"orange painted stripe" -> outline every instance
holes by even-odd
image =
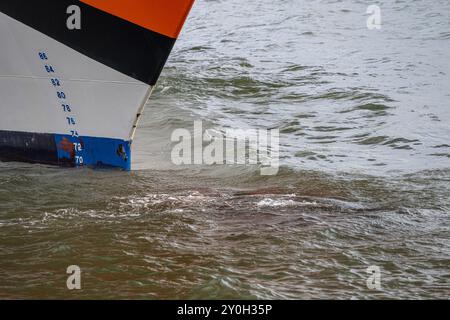
[[[177,38],[181,30],[189,12],[195,0],[79,0],[82,2],[101,10],[131,22],[145,28],[172,38]]]

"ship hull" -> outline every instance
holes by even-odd
[[[179,26],[183,23],[193,1],[178,0],[184,9],[177,15],[169,15],[175,29],[162,29],[157,25],[151,26],[141,25],[131,16],[133,9],[143,5],[162,3],[158,10],[173,12],[173,8],[164,8],[163,0],[129,0],[124,16],[120,13],[122,2],[100,0],[96,1],[42,0],[34,3],[28,0],[3,0],[0,5],[0,161],[17,161],[74,167],[79,166],[117,167],[126,170],[131,170],[131,148],[133,136],[145,105],[175,42]],[[67,27],[67,20],[70,16],[66,9],[75,3],[81,9],[81,29],[74,30]],[[105,7],[105,2],[109,6],[117,2],[119,7]]]
[[[0,161],[7,162],[19,162],[36,163],[66,167],[87,166],[93,167],[116,168],[120,168],[126,170],[131,170],[131,146],[130,142],[118,139],[91,137],[73,137],[69,135],[4,131],[0,131]]]

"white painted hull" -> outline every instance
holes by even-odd
[[[108,39],[98,45],[90,39],[84,39],[70,31],[48,29],[47,23],[36,23],[31,13],[23,14],[18,5],[1,4],[0,17],[0,159],[50,163],[76,166],[87,165],[104,165],[131,169],[131,143],[140,115],[173,44],[173,39],[131,24],[126,21],[87,5],[83,7],[92,16],[91,20],[99,19],[99,23],[111,23],[111,29],[128,28],[124,31],[120,30],[114,31],[131,45],[148,50],[154,61],[148,74],[140,73],[138,61],[133,60],[135,52],[145,68],[143,53],[131,46],[123,48],[123,53],[128,55],[129,59],[121,57],[121,43],[115,44],[113,39]],[[48,140],[50,152],[55,154],[55,159],[41,161],[45,154],[32,159],[34,151],[39,152]],[[152,36],[150,45],[137,43],[141,40],[147,40],[148,34]],[[128,30],[132,30],[135,41],[126,39]],[[102,25],[94,25],[93,32],[102,32]],[[27,150],[37,139],[41,142]],[[56,28],[66,28],[59,23]],[[157,0],[148,0],[151,4]]]
[[[106,66],[1,13],[0,14],[0,42],[2,46],[0,53],[0,126],[1,130],[46,133],[69,134],[75,129],[80,135],[128,140],[132,139],[131,135],[136,116],[149,93],[151,87]],[[72,108],[71,116],[76,119],[76,125],[69,125],[67,119],[68,113],[63,110],[62,104],[67,104]],[[41,60],[38,55],[43,52],[48,56],[48,60]],[[48,74],[45,65],[51,66],[56,72]],[[53,85],[50,79],[57,79],[60,83],[59,88]],[[57,92],[64,92],[66,99],[58,98]]]

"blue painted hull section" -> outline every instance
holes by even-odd
[[[54,135],[55,143],[56,143],[59,162],[64,163],[72,163],[76,166],[107,167],[115,167],[127,170],[131,170],[131,149],[130,142],[116,139],[91,137],[73,137],[69,135]]]
[[[32,133],[5,131],[0,131],[0,161],[16,161],[74,167],[79,167],[83,166],[92,167],[103,167],[118,168],[129,171],[131,168],[131,142],[118,139],[91,137],[74,137],[69,135],[51,134]]]

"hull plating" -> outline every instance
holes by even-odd
[[[108,166],[131,170],[131,145],[136,127],[144,107],[168,57],[193,0],[180,0],[176,7],[161,0],[132,0],[126,5],[119,1],[111,7],[95,1],[76,1],[81,10],[82,26],[79,30],[69,30],[66,24],[68,6],[73,5],[73,1],[65,0],[56,1],[44,0],[38,3],[22,0],[2,0],[0,7],[0,160],[34,162],[67,166]],[[144,25],[139,22],[147,20],[139,9],[141,5],[159,9],[167,19]]]

